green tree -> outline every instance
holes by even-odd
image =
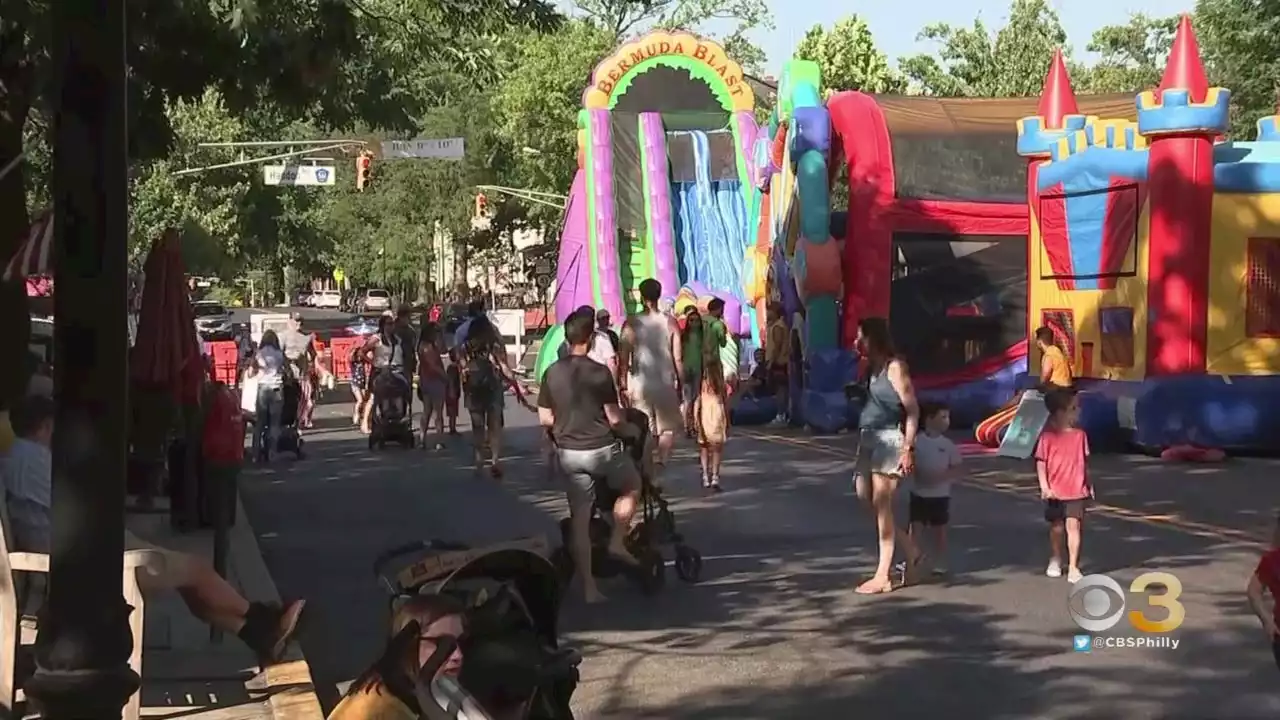
[[[269,3],[256,0],[215,0],[209,3],[178,2],[126,2],[131,158],[140,162],[164,155],[174,134],[166,110],[174,100],[195,101],[210,87],[216,88],[232,113],[308,120],[317,131],[350,128],[361,120],[373,126],[408,129],[439,96],[423,91],[433,87],[425,69],[480,73],[492,69],[495,43],[515,26],[541,28],[553,27],[560,17],[546,0],[414,0],[408,4],[382,0],[279,0]],[[40,146],[55,108],[37,90],[50,84],[50,7],[46,0],[6,0],[0,19],[0,169],[18,162],[0,180],[0,257],[10,258],[29,223],[27,196],[47,197],[47,149]],[[13,340],[13,348],[24,348],[29,330],[24,292],[18,282],[0,285],[0,333]],[[10,373],[0,387],[0,407],[6,407],[22,389],[23,377]],[[280,207],[292,213],[283,230],[291,233],[305,222],[307,210],[290,211],[283,200]],[[261,228],[263,209],[249,208]],[[21,160],[25,156],[38,162],[30,166]]]
[[[613,35],[590,22],[575,19],[553,33],[526,35],[516,39],[503,70],[503,80],[494,87],[493,102],[498,130],[510,157],[510,169],[503,184],[549,193],[567,194],[577,167],[577,117],[582,105],[582,96],[592,69],[611,49],[615,41]],[[549,229],[559,223],[560,212],[541,204],[526,205],[528,222]]]
[[[1280,73],[1280,44],[1276,40],[1280,35],[1280,6],[1273,0],[1254,2],[1243,0],[1201,0],[1196,7],[1195,27],[1208,68],[1212,83],[1232,90],[1233,117],[1232,136],[1241,139],[1253,139],[1256,119],[1275,113]]]
[[[191,175],[174,175],[178,171],[200,165],[201,154],[196,147],[199,142],[235,141],[245,136],[245,123],[228,112],[218,91],[210,88],[197,100],[175,100],[168,103],[167,116],[174,133],[174,142],[167,156],[139,165],[131,182],[130,243],[133,255],[145,253],[155,238],[171,227],[183,228],[184,247],[189,271],[202,274],[225,274],[232,258],[239,254],[242,228],[241,211],[251,187],[245,168],[219,169]]]
[[[905,87],[903,80],[889,65],[886,55],[876,48],[869,26],[855,14],[838,21],[829,31],[818,24],[808,30],[794,52],[794,58],[814,61],[821,67],[824,87],[836,90],[859,90],[871,93],[900,93]]]
[[[928,95],[982,97],[1032,96],[1040,93],[1053,50],[1066,47],[1066,34],[1055,11],[1043,0],[1014,0],[1011,6],[1008,23],[993,35],[981,20],[975,20],[971,28],[958,27],[942,23],[927,25],[917,39],[934,41],[940,45],[937,55],[920,54],[900,60],[900,69],[908,77],[911,89]]]
[[[1094,32],[1086,50],[1100,55],[1099,61],[1087,68],[1081,68],[1072,73],[1077,91],[1087,93],[1138,92],[1158,85],[1177,24],[1177,17],[1155,18],[1135,13],[1126,24],[1106,26]]]
[[[614,43],[654,28],[679,29],[696,31],[707,23],[728,24],[731,29],[720,36],[727,53],[748,72],[759,72],[766,59],[763,51],[748,38],[747,34],[754,30],[768,30],[774,27],[771,13],[765,0],[575,0],[575,5],[581,13],[612,36]]]

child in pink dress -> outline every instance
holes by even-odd
[[[1066,546],[1066,571],[1068,582],[1075,583],[1083,577],[1079,568],[1083,522],[1086,509],[1094,495],[1088,478],[1086,466],[1089,449],[1086,434],[1075,425],[1079,414],[1079,402],[1073,390],[1063,388],[1050,390],[1044,397],[1049,418],[1036,446],[1034,454],[1046,521],[1050,524],[1050,541],[1051,559],[1046,570],[1047,577],[1058,578],[1063,576],[1063,544]]]
[[[697,427],[703,487],[717,492],[721,491],[720,470],[728,428],[727,389],[723,369],[717,354],[708,353],[705,357],[701,385],[693,413]]]

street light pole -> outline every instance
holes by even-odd
[[[57,414],[53,443],[52,540],[48,594],[40,615],[36,649],[37,671],[24,687],[49,720],[120,718],[122,707],[141,682],[128,665],[132,643],[122,585],[128,396],[127,257],[127,153],[125,29],[125,0],[62,0],[51,4],[56,113],[54,131],[55,327],[54,332]]]

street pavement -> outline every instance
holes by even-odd
[[[609,603],[587,607],[572,594],[562,612],[565,636],[587,656],[574,705],[578,720],[613,718],[934,718],[945,715],[978,718],[1272,718],[1280,716],[1277,670],[1258,624],[1250,615],[1242,593],[1280,500],[1276,461],[1240,460],[1217,466],[1176,466],[1141,457],[1095,457],[1091,466],[1100,504],[1087,518],[1084,570],[1110,574],[1124,587],[1144,571],[1169,571],[1181,579],[1186,614],[1177,649],[1129,648],[1073,652],[1074,625],[1067,611],[1068,583],[1042,576],[1048,552],[1034,476],[1026,464],[989,457],[966,458],[968,479],[954,490],[951,578],[868,598],[851,591],[874,566],[875,529],[850,492],[852,437],[810,438],[798,433],[744,428],[728,444],[723,494],[704,496],[690,446],[683,445],[666,481],[682,530],[706,558],[703,582],[680,584],[671,572],[663,594],[645,598],[623,581],[604,584]],[[480,543],[540,532],[556,538],[554,522],[565,510],[559,489],[547,481],[533,415],[510,409],[505,482],[472,475],[465,441],[440,454],[392,448],[373,454],[348,426],[347,405],[330,405],[308,438],[308,459],[250,472],[243,482],[244,503],[273,577],[285,597],[306,596],[310,602],[301,642],[325,708],[377,654],[387,633],[388,599],[371,574],[373,556],[395,543],[433,537]],[[1136,638],[1123,619],[1111,634]],[[1129,610],[1145,608],[1143,595],[1129,595]]]

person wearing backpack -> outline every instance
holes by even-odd
[[[504,420],[505,387],[511,387],[522,405],[532,408],[514,377],[506,357],[506,351],[495,326],[486,316],[481,315],[472,320],[462,346],[461,383],[466,405],[470,415],[473,438],[475,468],[478,472],[484,468],[486,453],[490,460],[490,471],[495,480],[503,477],[499,461]]]

